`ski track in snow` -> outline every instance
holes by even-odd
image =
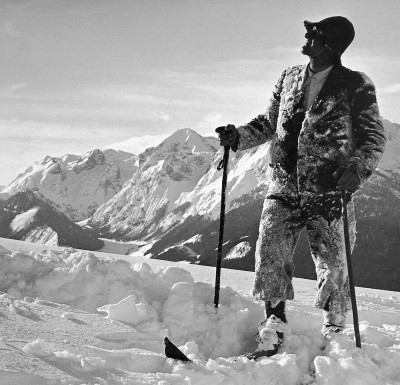
[[[289,332],[277,356],[251,361],[237,356],[256,347],[254,336],[263,317],[262,303],[255,301],[248,295],[252,283],[253,273],[223,269],[221,294],[219,310],[215,310],[213,303],[214,268],[167,262],[128,256],[113,258],[109,255],[58,247],[48,247],[0,238],[0,385],[63,384],[125,384],[190,385],[215,384],[219,385],[254,384],[310,385],[315,384],[338,385],[387,385],[400,384],[400,297],[397,293],[356,287],[363,348],[355,348],[351,314],[347,318],[348,325],[344,333],[328,343],[321,341],[320,332],[322,319],[321,312],[312,305],[315,281],[295,279],[296,299],[288,305]],[[184,363],[165,358],[163,352],[163,339],[167,335],[194,362]]]

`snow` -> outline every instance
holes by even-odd
[[[44,225],[45,226],[40,226],[35,228],[30,231],[25,235],[24,239],[29,242],[33,242],[41,244],[54,245],[54,246],[58,244],[58,235],[54,230],[49,227]]]
[[[1,191],[1,196],[6,199],[16,193],[27,189],[39,191],[44,196],[59,205],[63,211],[74,220],[83,220],[92,214],[96,208],[108,200],[120,190],[125,182],[130,179],[136,168],[133,164],[137,161],[133,154],[109,149],[104,151],[94,150],[82,156],[66,154],[62,158],[47,156],[40,161],[35,162]]]
[[[270,158],[270,142],[257,147],[257,150],[252,149],[244,152],[232,153],[229,162],[228,178],[226,189],[226,202],[227,212],[230,209],[233,202],[245,194],[250,192],[255,188],[264,184],[267,182],[267,171],[269,162],[264,160]],[[185,213],[185,217],[192,215],[206,215],[216,220],[219,214],[221,184],[222,172],[217,170],[216,166],[222,158],[222,149],[214,158],[215,167],[211,167],[192,190],[182,193],[176,203],[177,206],[183,205],[189,202],[190,206]]]
[[[230,259],[237,259],[244,258],[248,252],[249,253],[251,250],[251,246],[249,242],[245,241],[241,242],[236,245],[231,249],[229,251],[224,258],[225,259],[229,260]]]
[[[251,298],[248,293],[251,287],[252,274],[248,272],[223,270],[219,310],[213,306],[214,286],[214,268],[209,267],[177,264],[126,256],[113,257],[103,254],[65,248],[54,248],[0,239],[0,384],[154,384],[161,385],[234,384],[317,385],[400,384],[400,298],[397,293],[357,288],[362,349],[356,348],[350,314],[344,333],[331,341],[323,341],[320,336],[322,317],[320,311],[312,306],[315,281],[295,280],[297,298],[288,304],[288,328],[282,348],[276,356],[250,361],[239,355],[256,347],[255,336],[260,322],[264,319],[262,303]],[[163,340],[166,335],[194,362],[184,363],[165,358]]]
[[[143,245],[143,242],[122,242],[105,238],[100,238],[104,243],[104,245],[101,251],[106,253],[121,254],[127,255],[138,251],[139,250],[139,246]]]
[[[181,194],[192,191],[210,167],[217,149],[193,130],[187,129],[180,129],[151,151],[146,151],[140,156],[139,168],[134,172],[132,177],[122,189],[111,199],[97,209],[91,221],[94,226],[107,226],[110,232],[121,232],[127,238],[133,239],[145,230],[148,237],[158,229],[167,230],[181,218],[180,210],[175,211],[181,204]],[[160,220],[167,217],[164,221]]]
[[[136,305],[136,298],[133,294],[119,301],[117,304],[106,305],[98,308],[99,311],[105,310],[108,314],[107,318],[119,321],[130,323],[137,323],[138,321]]]
[[[37,207],[34,207],[29,210],[23,213],[16,216],[11,223],[10,226],[14,233],[22,230],[28,227],[33,221],[36,214],[39,210],[41,208]]]

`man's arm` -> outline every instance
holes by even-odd
[[[364,74],[359,74],[361,79],[359,85],[355,90],[352,104],[353,136],[355,147],[355,151],[348,164],[348,169],[356,173],[360,180],[361,184],[367,180],[377,166],[379,161],[383,154],[386,141],[383,124],[380,116],[376,98],[376,94],[374,85],[370,79]]]

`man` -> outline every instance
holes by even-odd
[[[306,228],[313,260],[316,267],[318,287],[315,305],[323,310],[323,320],[322,335],[327,338],[342,331],[345,327],[346,313],[351,309],[343,230],[341,190],[347,190],[350,234],[352,249],[355,242],[355,227],[354,210],[351,196],[372,173],[383,153],[385,142],[384,131],[377,105],[374,85],[366,75],[347,69],[341,65],[341,56],[354,38],[354,29],[352,23],[344,17],[337,16],[327,18],[316,23],[304,21],[306,42],[301,51],[310,58],[308,65],[292,66],[283,72],[277,83],[265,114],[261,114],[249,123],[240,127],[229,125],[217,128],[221,145],[243,150],[271,141],[270,181],[261,218],[256,254],[255,278],[253,296],[265,301],[266,319],[260,327],[258,335],[258,349],[247,357],[254,359],[260,356],[270,356],[276,353],[283,339],[286,326],[285,302],[294,298],[292,280],[294,271],[293,254],[301,229]]]

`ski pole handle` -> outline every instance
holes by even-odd
[[[228,145],[226,146],[224,146],[224,153],[223,158],[219,163],[217,167],[218,172],[219,171],[222,169],[226,169],[227,165],[228,165],[229,157],[230,146]]]

